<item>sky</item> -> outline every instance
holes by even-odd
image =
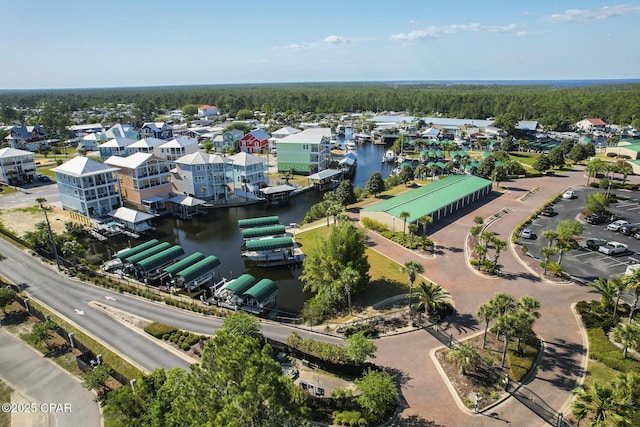
[[[599,1],[525,0],[400,0],[390,1],[368,0],[172,0],[7,0],[2,9],[3,22],[0,26],[0,37],[4,61],[0,67],[0,89],[83,88],[207,84],[352,81],[538,80],[640,79],[640,2],[612,3]]]

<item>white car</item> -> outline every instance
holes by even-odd
[[[607,225],[607,230],[612,231],[619,231],[622,227],[630,224],[631,223],[625,220],[617,220]]]
[[[524,238],[528,239],[532,239],[534,234],[532,229],[528,228],[524,228],[521,233],[521,237]]]
[[[628,251],[628,245],[618,242],[613,241],[607,243],[604,245],[600,246],[598,250],[602,253],[608,255],[612,255],[624,253]]]
[[[576,197],[575,192],[571,190],[567,190],[569,191],[564,192],[562,196],[563,199],[572,199]]]

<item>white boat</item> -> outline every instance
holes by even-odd
[[[394,162],[396,158],[396,155],[394,151],[392,150],[387,150],[383,156],[382,161],[384,163],[390,162]]]
[[[351,152],[354,153],[357,151],[357,147],[355,143],[351,141],[347,141],[345,144],[345,148],[347,152]]]
[[[344,136],[346,131],[346,127],[343,125],[337,125],[336,130],[336,134],[340,136]]]

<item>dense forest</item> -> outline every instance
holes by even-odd
[[[240,110],[258,110],[268,113],[282,112],[301,113],[331,113],[405,111],[415,115],[481,119],[509,114],[520,120],[536,120],[549,129],[564,130],[570,125],[586,117],[598,117],[612,124],[640,126],[640,84],[601,84],[589,86],[451,85],[428,83],[298,83],[290,84],[222,85],[128,88],[0,91],[0,106],[5,107],[18,107],[34,108],[48,103],[65,105],[72,111],[90,108],[104,108],[118,104],[132,104],[143,110],[163,111],[180,108],[188,104],[208,104],[218,106],[220,111],[233,115]]]

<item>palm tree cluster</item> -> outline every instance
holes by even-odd
[[[487,335],[491,322],[495,322],[491,330],[496,333],[496,338],[502,335],[504,340],[501,364],[501,367],[504,367],[508,345],[511,338],[517,338],[517,351],[522,352],[521,344],[522,340],[534,336],[533,327],[535,320],[540,317],[539,311],[540,305],[538,300],[530,296],[524,296],[517,300],[512,295],[502,292],[497,292],[492,300],[479,306],[476,314],[479,319],[484,322],[485,326],[483,341],[483,348],[485,348]]]
[[[576,220],[566,220],[560,222],[554,230],[545,230],[541,235],[548,240],[548,246],[542,248],[541,250],[544,260],[541,265],[544,269],[544,276],[549,272],[558,277],[563,271],[562,263],[563,255],[567,252],[575,247],[575,242],[574,237],[580,234],[584,231],[584,226]],[[551,261],[550,259],[553,254],[558,254],[557,261]]]
[[[476,242],[473,248],[473,252],[478,258],[472,261],[472,264],[475,264],[479,270],[491,273],[495,273],[498,269],[498,262],[501,252],[507,248],[507,242],[504,240],[496,236],[493,232],[487,231],[482,231],[482,228],[479,224],[471,228],[470,233]],[[493,260],[489,259],[488,256],[490,249],[494,250]]]
[[[410,291],[408,295],[410,314],[414,309],[419,313],[425,312],[430,317],[440,318],[442,314],[451,309],[452,302],[450,293],[440,286],[431,282],[427,283],[421,281],[419,288],[415,293],[413,287],[418,275],[424,273],[424,266],[417,261],[409,260],[402,267],[402,272],[407,274],[410,287]],[[413,304],[414,299],[417,303]]]
[[[579,387],[573,390],[576,397],[572,404],[572,413],[579,423],[583,420],[589,420],[591,426],[629,426],[638,421],[638,405],[640,401],[640,376],[636,373],[620,373],[611,385],[596,382],[587,387]]]

